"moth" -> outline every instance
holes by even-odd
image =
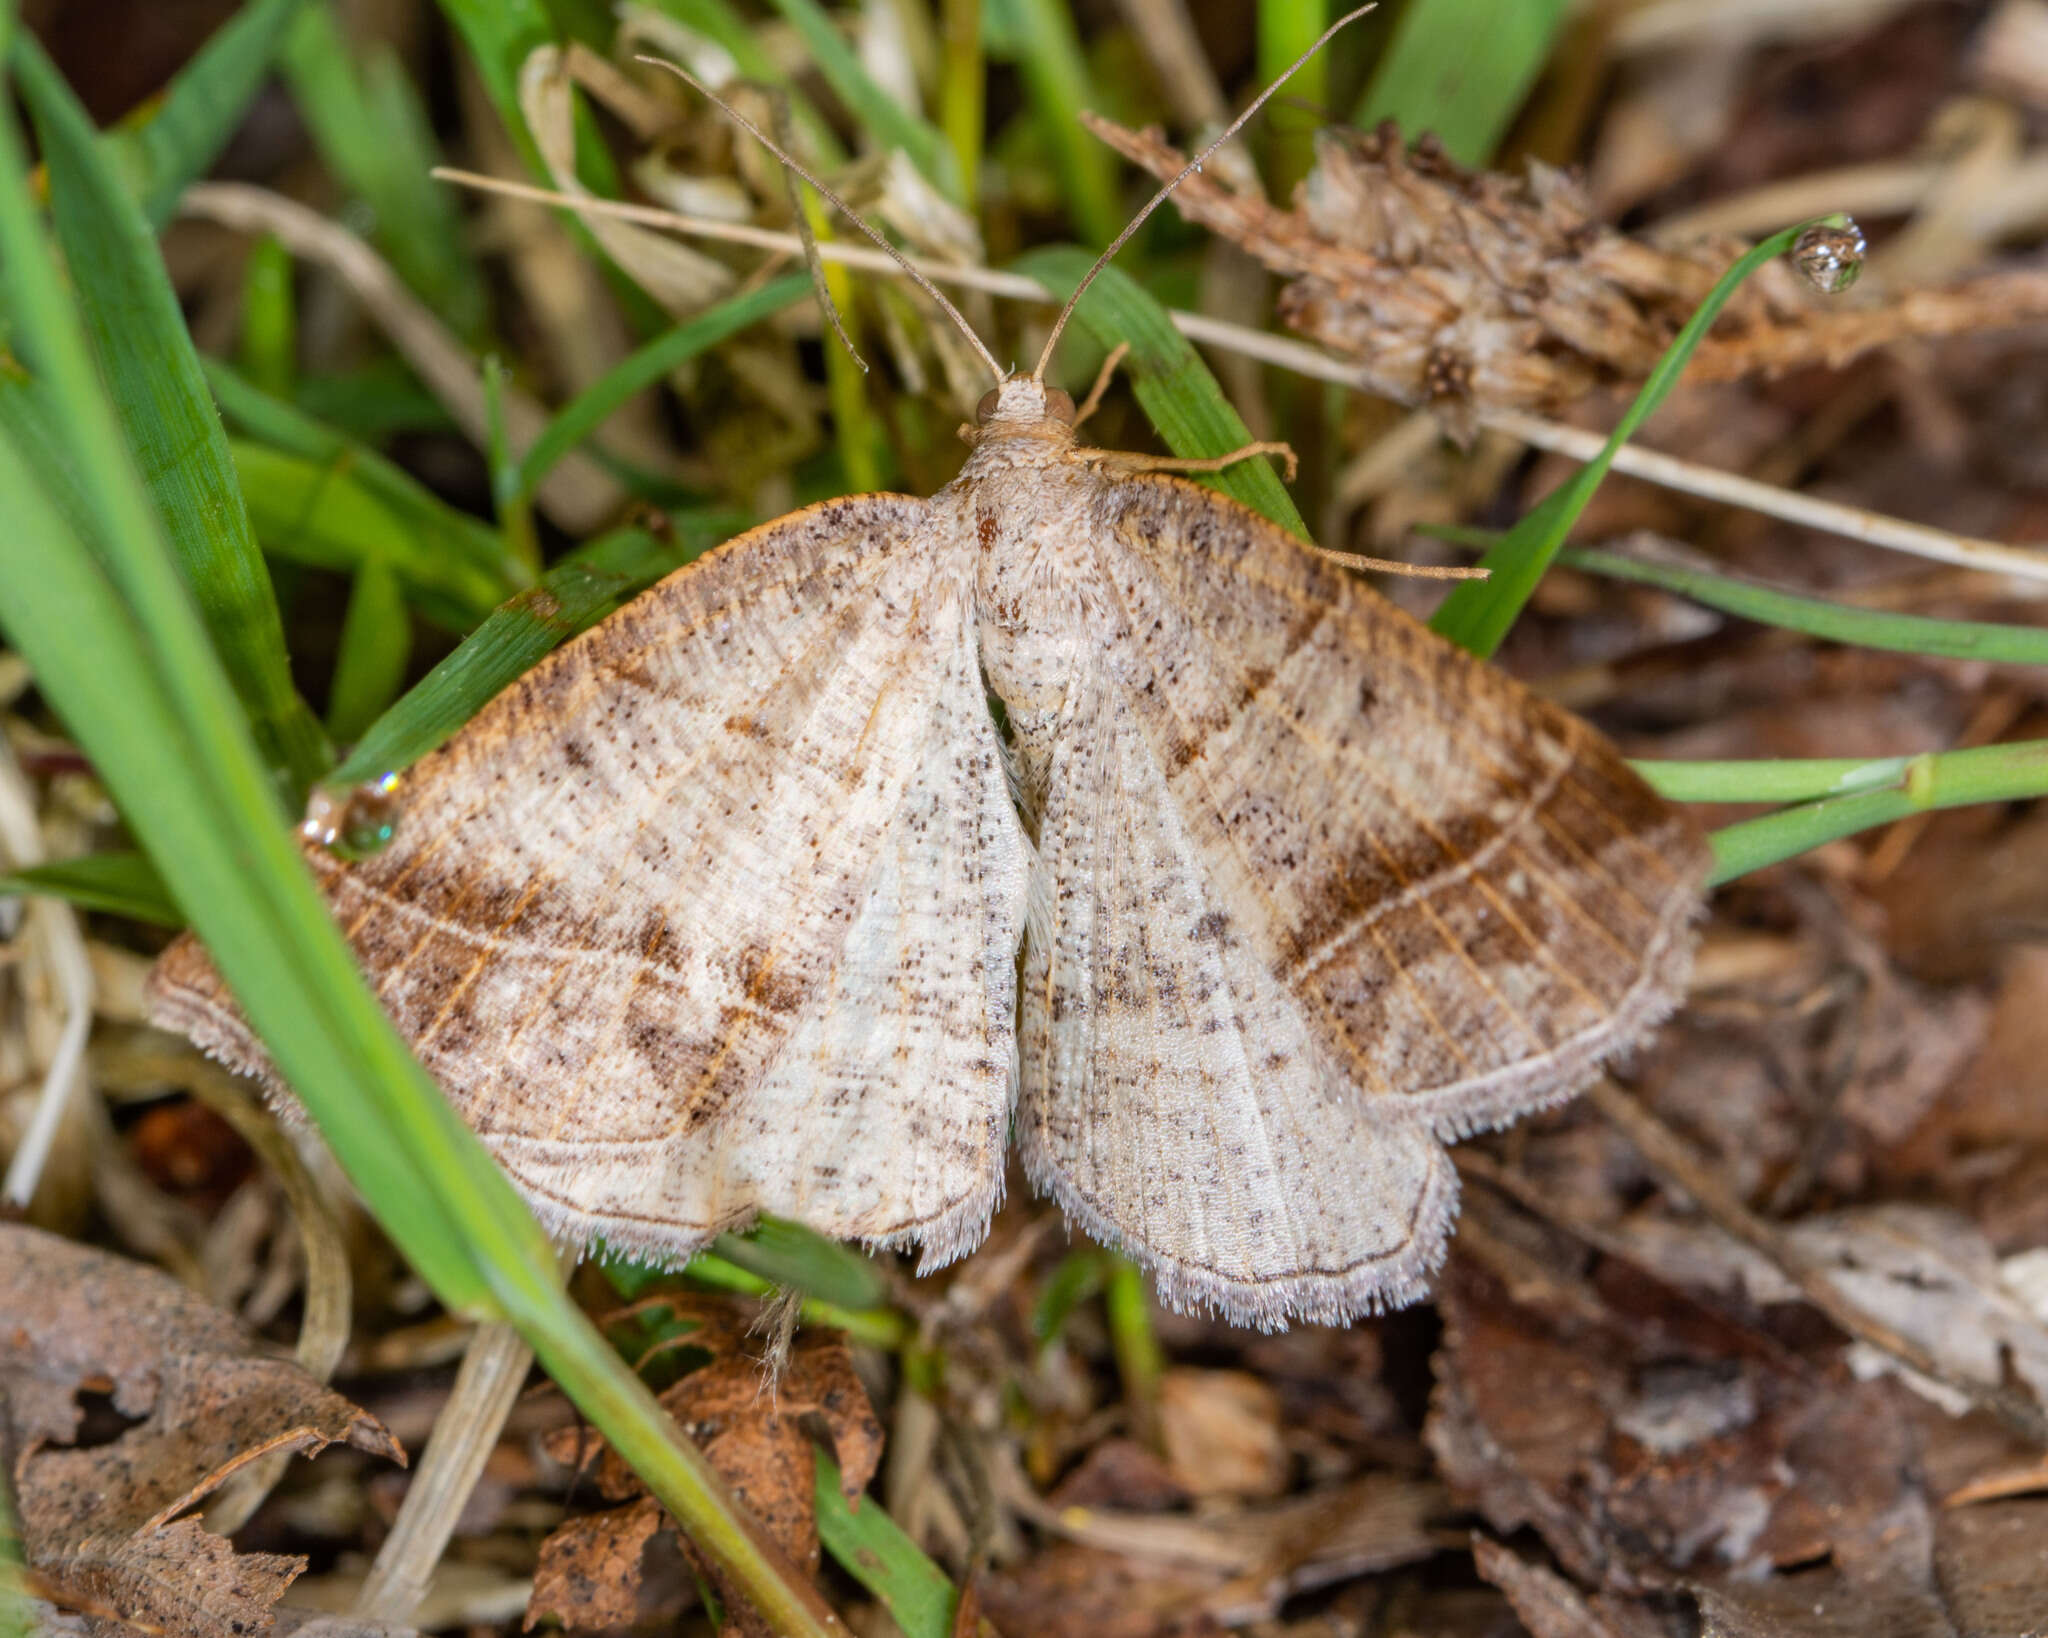
[[[765,1211],[868,1245],[919,1248],[929,1269],[978,1244],[1002,1195],[1007,1145],[1071,1221],[1150,1269],[1164,1303],[1266,1327],[1346,1319],[1418,1299],[1442,1256],[1458,1193],[1445,1142],[1563,1100],[1670,1011],[1682,993],[1708,859],[1702,841],[1595,730],[1444,641],[1253,512],[1146,459],[1083,446],[1071,397],[1044,383],[1052,342],[1030,376],[996,370],[959,476],[931,498],[863,494],[810,507],[738,536],[552,654],[406,774],[392,843],[354,862],[310,846],[306,856],[389,1015],[552,1232],[671,1263]],[[153,973],[153,1016],[237,1068],[277,1078],[201,947],[185,936]]]

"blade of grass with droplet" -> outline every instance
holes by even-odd
[[[371,236],[401,277],[454,331],[473,343],[480,340],[487,307],[482,277],[467,249],[453,195],[428,174],[439,158],[420,98],[396,56],[380,42],[367,47],[359,64],[328,0],[309,0],[284,39],[280,62],[317,151],[334,178],[368,206],[373,216]]]
[[[624,402],[657,382],[682,363],[810,293],[813,287],[807,275],[793,274],[729,299],[663,332],[612,367],[563,407],[529,448],[519,466],[519,490],[530,496],[554,464],[586,439]]]
[[[164,927],[181,928],[186,920],[168,893],[157,870],[145,855],[135,852],[108,852],[48,863],[0,876],[0,895],[45,894],[66,900],[77,908],[113,914]]]
[[[228,423],[262,444],[345,476],[403,525],[428,561],[465,564],[494,589],[485,593],[485,609],[531,583],[527,567],[505,548],[498,532],[444,502],[404,470],[355,437],[323,422],[298,406],[266,393],[219,360],[202,357],[201,363],[214,397]]]
[[[906,1638],[951,1638],[960,1593],[945,1575],[907,1536],[874,1497],[864,1497],[857,1508],[850,1507],[842,1491],[840,1470],[830,1455],[820,1448],[816,1456],[815,1508],[821,1544],[841,1566],[882,1603]]]
[[[370,727],[331,776],[331,784],[362,783],[402,769],[443,742],[495,696],[558,645],[602,619],[625,600],[744,526],[745,519],[729,510],[677,514],[672,539],[660,539],[640,529],[626,529],[598,538],[560,560],[538,583],[493,611],[467,638]]]
[[[823,78],[861,126],[881,147],[901,149],[927,179],[957,203],[963,198],[960,174],[944,135],[916,110],[904,105],[875,82],[817,0],[769,0],[801,40]]]
[[[1905,759],[1896,783],[1892,787],[1833,797],[1724,827],[1710,835],[1715,861],[1710,883],[1717,884],[1798,855],[1836,839],[1914,814],[1979,803],[2024,800],[2048,795],[2048,739],[1919,755]]]
[[[234,134],[260,90],[301,0],[254,0],[218,29],[182,68],[142,121],[124,126],[104,138],[112,168],[123,178],[152,228],[160,231],[171,219],[184,188],[206,172]]]
[[[835,1627],[814,1589],[769,1541],[564,1293],[552,1247],[492,1160],[421,1070],[367,988],[279,818],[272,782],[136,469],[41,230],[8,98],[0,98],[0,281],[12,319],[32,335],[73,464],[83,473],[96,536],[90,546],[68,527],[10,437],[0,436],[0,491],[9,497],[9,528],[0,531],[0,621],[183,907],[187,907],[237,998],[385,1229],[445,1303],[460,1313],[508,1320],[532,1346],[542,1364],[705,1550],[731,1573],[778,1631],[822,1638]],[[21,48],[11,5],[0,0],[0,47]]]
[[[265,754],[292,789],[304,790],[330,761],[323,733],[291,683],[281,619],[184,320],[148,226],[107,165],[91,123],[34,41],[22,36],[11,52],[17,83],[37,123],[50,180],[52,212],[92,343],[141,473]],[[39,352],[45,338],[32,326],[22,325]]]
[[[1195,349],[1173,326],[1164,308],[1132,278],[1111,266],[1095,280],[1077,308],[1074,320],[1106,347],[1128,341],[1133,391],[1157,431],[1175,456],[1208,457],[1229,453],[1251,442],[1251,435]],[[1258,457],[1201,479],[1301,538],[1308,539],[1307,528],[1280,478],[1268,460]],[[1032,278],[1065,300],[1095,259],[1075,246],[1051,246],[1033,250],[1011,264],[1013,270]]]
[[[1567,0],[1408,0],[1353,119],[1367,128],[1391,117],[1410,140],[1434,131],[1452,158],[1470,167],[1487,163],[1544,66],[1569,9]]]
[[[1606,474],[1618,450],[1663,402],[1728,299],[1752,272],[1787,251],[1809,223],[1773,235],[1744,254],[1720,279],[1666,350],[1598,456],[1525,515],[1480,561],[1491,577],[1457,584],[1429,623],[1435,631],[1483,658],[1495,652]]]

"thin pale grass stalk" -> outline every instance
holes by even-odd
[[[420,1607],[461,1512],[476,1485],[532,1366],[535,1354],[511,1324],[492,1322],[480,1325],[469,1342],[449,1398],[438,1417],[394,1523],[366,1579],[353,1613],[361,1621],[409,1622]]]
[[[487,399],[478,362],[367,243],[333,221],[290,199],[254,185],[208,182],[188,188],[180,203],[180,212],[248,233],[273,235],[297,258],[322,266],[342,280],[472,441],[485,448],[489,437]],[[580,533],[609,517],[624,502],[624,489],[593,460],[578,455],[559,464],[541,489],[541,501],[564,527]],[[508,388],[504,408],[510,441],[523,451],[546,427],[546,411],[524,393]]]
[[[2048,581],[2048,553],[1912,523],[1865,509],[1830,502],[1630,444],[1620,446],[1611,469],[1684,493],[1749,510],[1881,548],[1933,560],[2034,581]],[[1193,340],[1235,349],[1291,370],[1348,385],[1356,384],[1355,370],[1307,345],[1196,314],[1175,311],[1175,326]],[[1516,411],[1479,411],[1478,424],[1582,463],[1597,458],[1606,444],[1601,435]]]
[[[1905,554],[2030,581],[2048,583],[2048,553],[1955,533],[1806,495],[1626,443],[1616,454],[1612,470],[1678,491]],[[683,216],[657,208],[602,201],[578,201],[538,187],[444,167],[433,173],[440,179],[541,204],[617,216],[686,233],[791,254],[801,251],[795,234]],[[1307,344],[1177,308],[1168,312],[1176,328],[1188,338],[1316,378],[1356,387],[1356,369]],[[1600,435],[1514,411],[1492,411],[1479,414],[1480,425],[1581,462],[1596,458],[1605,443]],[[1053,298],[1030,278],[984,268],[952,266],[909,257],[913,268],[937,283],[952,283],[998,296],[1046,304]],[[863,246],[820,244],[820,257],[868,271],[900,275],[888,257]]]
[[[63,899],[36,894],[29,901],[30,926],[40,955],[23,970],[32,985],[40,968],[46,969],[65,1019],[33,1112],[0,1185],[0,1205],[24,1210],[34,1197],[65,1112],[85,1090],[84,1057],[94,1013],[95,984],[77,912]],[[43,864],[45,856],[33,792],[8,742],[0,736],[0,848],[5,848],[9,870]]]
[[[1663,243],[1716,234],[1752,236],[1782,222],[1838,210],[1862,218],[1908,215],[1922,209],[1952,169],[1946,162],[1904,160],[1851,166],[1787,178],[1662,219],[1648,229],[1650,237]],[[1982,243],[1994,243],[2036,228],[2048,215],[2048,153],[2033,153],[2016,160],[1980,202],[1980,211],[1972,218],[1972,235]]]

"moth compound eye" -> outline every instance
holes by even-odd
[[[985,424],[994,416],[1000,401],[1000,387],[988,391],[979,401],[976,412],[977,423]]]
[[[1048,417],[1065,425],[1071,426],[1076,422],[1077,414],[1075,402],[1067,392],[1057,389],[1048,389],[1046,396],[1046,412]]]

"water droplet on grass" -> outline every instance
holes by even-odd
[[[397,796],[399,775],[388,772],[377,779],[345,789],[317,787],[310,794],[299,834],[344,858],[362,857],[386,847],[394,836],[402,805]]]
[[[1851,288],[1862,271],[1867,244],[1864,234],[1853,221],[1843,217],[1843,225],[1817,224],[1799,235],[1790,253],[1792,262],[1811,285],[1825,294],[1836,294]]]

